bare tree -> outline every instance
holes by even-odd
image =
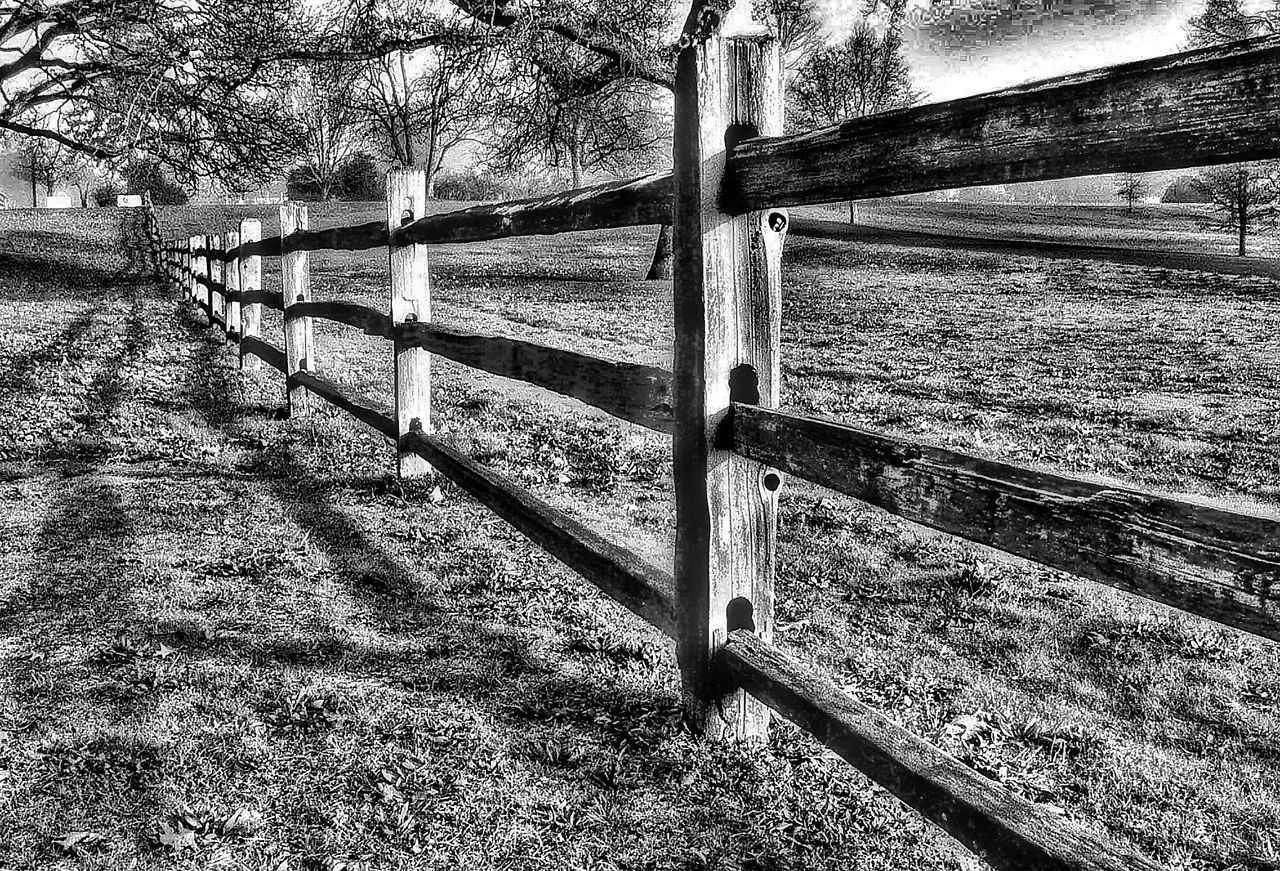
[[[648,170],[669,151],[670,131],[650,87],[620,80],[592,94],[566,96],[546,90],[537,81],[524,78],[500,108],[501,117],[495,120],[499,135],[489,150],[488,159],[499,170],[510,171],[536,163],[565,171],[572,189],[582,187],[589,172],[630,173]]]
[[[1194,181],[1195,188],[1209,199],[1216,213],[1216,220],[1205,222],[1205,227],[1235,233],[1238,241],[1237,252],[1240,257],[1246,255],[1246,241],[1250,232],[1275,225],[1280,212],[1277,202],[1280,198],[1280,188],[1277,184],[1276,166],[1264,164],[1236,164],[1203,170]]]
[[[299,69],[296,84],[290,96],[294,115],[303,132],[304,160],[296,175],[315,189],[323,200],[331,199],[339,169],[360,147],[360,117],[355,105],[356,79],[360,71],[350,63],[309,63]]]
[[[38,208],[38,189],[43,188],[48,196],[54,192],[64,158],[62,146],[37,137],[23,137],[16,153],[16,158],[10,172],[16,179],[29,182],[31,187],[31,208]]]
[[[408,71],[409,57],[406,52],[395,52],[369,62],[362,72],[361,84],[356,106],[371,145],[381,157],[396,166],[411,167],[418,163],[417,130],[420,123],[414,92],[414,79]]]
[[[1126,173],[1118,177],[1114,189],[1115,195],[1126,202],[1126,210],[1129,215],[1133,213],[1135,204],[1147,195],[1149,187],[1143,177],[1135,173]]]
[[[817,48],[810,53],[789,84],[787,92],[787,121],[792,128],[805,129],[833,125],[849,119],[909,106],[919,101],[923,95],[913,86],[903,50],[899,21],[892,23],[880,34],[867,21],[861,21],[841,42]],[[849,204],[851,222],[857,218],[856,201]]]
[[[822,29],[819,22],[816,0],[752,0],[753,17],[769,25],[771,31],[776,34],[779,41],[784,67],[790,71],[798,70],[812,53],[821,47]]]
[[[582,186],[587,175],[595,171],[631,172],[652,166],[669,155],[671,125],[663,104],[674,85],[674,48],[664,39],[670,24],[670,6],[657,0],[587,0],[583,2],[549,0],[536,6],[481,0],[451,0],[498,37],[505,61],[497,68],[505,75],[494,117],[499,134],[488,154],[492,164],[501,168],[521,166],[532,160],[565,170],[572,187]],[[671,277],[671,228],[662,226],[647,277]]]
[[[287,164],[303,134],[280,96],[291,89],[291,64],[301,61],[364,61],[393,51],[419,49],[457,38],[440,25],[439,17],[415,7],[404,15],[389,16],[371,1],[345,5],[339,14],[300,0],[204,0],[198,4],[157,0],[0,0],[0,132],[43,138],[102,160],[123,161],[139,153],[153,156],[187,177],[211,177],[234,187],[259,183]]]
[[[412,56],[402,51],[390,54],[366,65],[356,107],[369,139],[381,157],[396,166],[422,166],[428,173],[428,195],[434,195],[435,178],[449,155],[468,142],[475,142],[489,126],[495,54],[482,42],[469,44],[461,40],[456,44],[436,46]]]
[[[1194,48],[1265,35],[1280,33],[1280,3],[1275,0],[1260,5],[1246,0],[1207,0],[1202,11],[1189,19],[1186,26],[1189,44]]]

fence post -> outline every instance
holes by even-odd
[[[261,291],[261,255],[254,254],[239,258],[239,286],[242,295]],[[255,302],[241,305],[241,338],[249,336],[256,337],[260,336],[261,302]],[[258,219],[246,218],[241,221],[239,236],[241,246],[258,242],[261,237],[261,223]],[[241,343],[240,364],[242,369],[257,370],[261,364],[256,354],[245,356]]]
[[[391,170],[387,177],[387,203],[391,288],[391,315],[394,326],[412,322],[429,322],[431,318],[427,246],[419,244],[397,245],[394,230],[423,216],[425,211],[427,182],[426,171],[419,169]],[[413,430],[430,431],[430,354],[425,348],[404,346],[397,335],[394,345],[396,418],[400,437]],[[431,466],[417,454],[398,451],[398,472],[401,477],[414,477],[432,474]]]
[[[190,283],[192,300],[199,308],[204,304],[200,301],[207,295],[207,287],[200,282],[201,277],[207,277],[207,238],[202,235],[191,236],[191,243],[193,248],[191,285]],[[203,257],[193,252],[201,250],[205,251],[206,255]]]
[[[184,289],[186,300],[193,303],[195,295],[195,289],[194,276],[196,267],[194,253],[196,247],[195,242],[195,237],[189,235],[186,240],[185,259]]]
[[[769,709],[731,684],[717,665],[716,652],[732,629],[749,628],[768,641],[773,633],[776,512],[781,473],[727,451],[726,436],[731,435],[731,401],[776,406],[779,376],[780,256],[788,220],[786,211],[731,212],[733,190],[725,174],[727,148],[748,137],[782,133],[781,73],[777,41],[760,29],[725,35],[699,35],[678,55],[676,88],[674,246],[674,474],[677,517],[676,572],[677,649],[688,716],[711,739],[764,738],[767,734]]]
[[[288,203],[280,206],[280,233],[284,247],[281,259],[282,289],[282,302],[284,307],[287,398],[291,417],[305,417],[308,412],[308,394],[303,386],[288,385],[288,376],[301,370],[314,371],[311,318],[290,316],[290,309],[295,303],[310,301],[309,251],[301,250],[289,250],[289,235],[308,229],[307,205],[300,203]]]
[[[226,253],[233,256],[225,262],[224,281],[226,289],[225,322],[225,329],[227,340],[238,344],[240,339],[240,319],[241,305],[239,297],[240,293],[240,256],[238,250],[240,243],[239,229],[228,231],[224,236]]]
[[[210,253],[209,257],[210,271],[210,326],[221,326],[225,329],[225,297],[224,293],[225,283],[225,267],[223,238],[221,234],[210,236]]]

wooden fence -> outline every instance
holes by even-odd
[[[291,415],[305,415],[314,396],[344,409],[397,444],[401,475],[440,474],[450,479],[618,602],[674,638],[690,715],[714,738],[763,736],[770,708],[802,726],[852,764],[1000,869],[1152,869],[1159,866],[1007,791],[874,711],[772,644],[777,498],[786,474],[805,478],[907,518],[1273,640],[1280,639],[1280,516],[1037,471],[778,409],[781,255],[789,218],[783,206],[1096,173],[1197,166],[1280,156],[1280,40],[1267,38],[1094,71],[985,95],[889,113],[783,138],[778,44],[764,33],[692,34],[678,57],[674,172],[555,195],[424,217],[425,179],[417,170],[389,175],[387,223],[310,231],[304,204],[281,207],[281,236],[261,240],[256,219],[221,234],[168,242],[167,273],[238,346],[243,367],[264,363],[284,373]],[[674,222],[674,372],[437,326],[431,322],[428,270],[430,244]],[[618,417],[673,436],[677,534],[674,573],[653,567],[432,435],[429,386],[431,354],[583,400]],[[392,342],[395,361],[394,413],[343,391],[316,373],[315,317],[343,323]],[[388,310],[310,299],[308,252],[385,247],[392,259]],[[262,306],[284,312],[283,348],[260,336]],[[281,290],[263,289],[260,263],[265,256],[281,257]]]

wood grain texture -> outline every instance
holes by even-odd
[[[309,254],[305,251],[292,251],[281,256],[282,298],[284,305],[284,347],[287,364],[286,374],[291,375],[297,372],[314,370],[313,328],[309,317],[295,315],[294,304],[310,301],[310,283]],[[282,236],[307,229],[308,217],[306,204],[289,203],[280,206],[280,224]],[[286,383],[290,416],[305,417],[308,412],[307,392],[301,385]]]
[[[403,231],[392,234],[389,247],[390,273],[390,320],[393,325],[427,323],[431,322],[431,303],[427,246],[405,239]],[[394,341],[394,384],[395,416],[401,436],[412,431],[431,432],[431,375],[430,352],[421,346]],[[386,182],[388,226],[402,229],[410,226],[426,212],[427,173],[419,168],[389,171]],[[417,477],[432,474],[429,465],[418,453],[399,451],[397,469],[400,477]]]
[[[291,308],[292,313],[296,316],[328,320],[356,327],[368,335],[392,339],[394,335],[391,318],[382,312],[367,306],[343,301],[312,301],[304,303],[295,303]]]
[[[393,441],[396,437],[396,429],[394,420],[371,400],[347,395],[338,386],[314,373],[303,371],[299,371],[288,375],[287,379],[290,386],[305,389],[335,406],[346,411],[359,420]]]
[[[188,241],[190,252],[189,256],[190,266],[188,290],[188,298],[194,302],[200,300],[200,278],[203,273],[203,262],[197,252],[203,245],[203,237],[192,235]]]
[[[226,327],[226,334],[229,339],[238,339],[241,333],[240,259],[233,255],[227,261],[224,268]],[[224,232],[224,246],[231,252],[239,246],[239,229]]]
[[[287,362],[285,352],[274,345],[256,336],[246,336],[241,338],[240,345],[241,353],[245,355],[251,355],[263,361],[283,374],[287,374]]]
[[[398,232],[398,243],[438,244],[479,242],[512,237],[668,223],[671,216],[672,176],[666,172],[539,197],[481,206],[420,218]],[[278,256],[291,251],[340,250],[367,250],[388,245],[387,223],[373,223],[316,231],[290,233],[241,246],[240,255]]]
[[[723,212],[722,199],[728,145],[736,137],[782,132],[781,72],[777,43],[767,37],[713,37],[682,52],[677,69],[676,221],[674,226],[675,366],[677,382],[674,441],[676,501],[676,599],[680,625],[677,647],[686,698],[687,716],[713,739],[766,738],[770,713],[763,705],[714,674],[714,654],[730,627],[729,608],[747,607],[747,614],[735,617],[770,638],[773,630],[777,487],[765,487],[766,467],[727,450],[716,438],[730,408],[731,382],[763,405],[776,404],[781,297],[780,260],[783,233],[769,227],[770,214],[755,211],[736,217]],[[777,220],[785,232],[785,214],[776,210]]]
[[[608,360],[513,339],[468,333],[428,324],[406,324],[397,328],[401,342],[407,346],[418,346],[455,361],[493,374],[522,381],[585,402],[621,419],[663,432],[672,431],[671,374],[660,368]]]
[[[475,242],[517,236],[558,234],[564,232],[666,223],[670,219],[672,183],[670,174],[655,174],[618,182],[610,182],[581,189],[535,198],[475,207],[455,212],[426,217],[397,232],[397,241],[422,243]]]
[[[730,200],[735,210],[839,201],[988,184],[1018,182],[1116,172],[1140,172],[1252,160],[1280,155],[1280,141],[1274,134],[1280,118],[1280,37],[1267,37],[1071,75],[986,94],[861,118],[801,135],[758,139],[737,145],[729,165],[734,184]]]
[[[433,437],[413,431],[401,439],[401,448],[421,454],[436,471],[448,478],[553,556],[622,605],[668,635],[675,631],[671,576],[611,542],[578,521]]]
[[[240,284],[239,303],[241,310],[241,337],[258,337],[261,332],[261,257],[257,255],[243,255],[238,258]],[[239,232],[241,246],[258,240],[261,235],[261,223],[259,219],[247,218],[240,221]],[[256,356],[246,355],[241,347],[240,364],[243,369],[255,370],[259,368],[259,360]]]
[[[844,692],[832,680],[822,677],[748,631],[736,630],[722,650],[724,664],[738,683],[779,713],[806,730],[856,768],[951,835],[989,864],[1003,871],[1160,871],[1160,866],[1089,831],[1046,808],[1022,798],[980,774]]]
[[[226,324],[225,270],[225,263],[223,259],[223,239],[221,234],[215,234],[208,237],[210,253],[207,260],[209,266],[208,285],[210,317],[220,328]]]
[[[1280,640],[1280,515],[1250,513],[1203,500],[1187,501],[1117,485],[1090,482],[970,456],[824,420],[734,404],[733,445],[738,452],[917,522],[1057,568],[1274,640]]]

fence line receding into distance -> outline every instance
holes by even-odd
[[[1274,640],[1280,640],[1280,517],[1199,499],[1180,498],[1038,471],[780,410],[777,405],[781,257],[790,205],[1098,173],[1198,166],[1280,156],[1280,38],[1266,38],[1088,72],[995,93],[873,116],[801,135],[782,137],[780,56],[774,39],[752,33],[692,39],[678,57],[674,172],[549,196],[422,217],[426,179],[419,170],[395,171],[388,178],[388,223],[310,230],[304,204],[281,207],[281,236],[261,240],[259,221],[248,219],[226,233],[169,242],[165,249],[169,278],[237,343],[245,369],[262,362],[283,373],[292,415],[305,416],[312,397],[341,407],[397,445],[400,474],[447,477],[627,608],[675,639],[689,715],[711,736],[761,737],[768,724],[767,706],[804,727],[834,751],[999,869],[1155,869],[1157,865],[1005,789],[881,716],[771,643],[777,497],[790,473],[927,525]],[[498,337],[458,332],[430,323],[427,245],[673,222],[675,343],[673,372]],[[430,354],[578,398],[627,421],[672,434],[675,446],[677,543],[674,573],[654,567],[431,435]],[[319,374],[312,319],[336,320],[392,342],[396,363],[392,408],[348,394]],[[310,298],[308,252],[388,247],[393,274],[387,310]],[[260,336],[262,305],[284,312],[283,348]],[[282,256],[282,288],[261,287],[261,256]]]

